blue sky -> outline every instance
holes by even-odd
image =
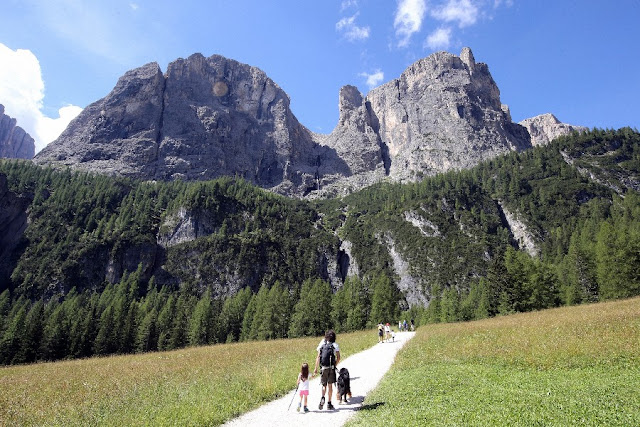
[[[640,71],[640,0],[591,1],[457,0],[210,0],[206,1],[130,0],[4,0],[0,16],[0,104],[37,140],[38,150],[55,137],[80,109],[108,94],[125,71],[156,60],[164,71],[170,61],[199,52],[207,56],[217,53],[260,68],[290,95],[292,111],[302,123],[314,132],[330,133],[338,119],[338,92],[342,85],[354,84],[365,94],[370,88],[397,78],[412,62],[442,49],[458,55],[463,46],[471,47],[477,62],[486,62],[501,92],[502,103],[509,104],[514,122],[551,111],[563,122],[591,127],[616,128],[628,125],[639,129]]]

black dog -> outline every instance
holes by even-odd
[[[337,390],[336,392],[339,403],[343,403],[343,398],[345,404],[348,403],[347,398],[347,394],[350,399],[352,397],[350,385],[350,378],[349,371],[345,368],[341,368],[337,380]]]

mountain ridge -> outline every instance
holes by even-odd
[[[392,181],[409,182],[452,169],[468,168],[483,160],[508,151],[519,151],[532,147],[528,131],[512,121],[486,64],[475,61],[470,48],[464,48],[459,56],[439,51],[412,64],[398,78],[373,89],[364,97],[355,86],[344,86],[339,94],[340,119],[331,134],[316,135],[299,122],[291,110],[289,96],[260,69],[215,54],[207,58],[198,54],[172,61],[164,74],[156,62],[126,72],[107,96],[87,107],[58,138],[35,157],[35,163],[68,166],[146,180],[205,180],[225,176],[240,176],[255,184],[280,194],[296,197],[329,197],[343,195],[388,178]]]

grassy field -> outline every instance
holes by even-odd
[[[306,338],[220,345],[149,354],[101,358],[0,368],[0,425],[128,425],[217,425],[295,388],[295,381],[302,362],[306,361],[313,367],[319,338]],[[360,351],[378,342],[376,335],[372,330],[348,334],[340,334],[338,339],[343,357]]]
[[[366,397],[364,408],[350,424],[398,426],[429,425],[609,425],[640,425],[640,298],[521,314],[474,322],[424,326],[399,354],[395,364],[376,390]],[[190,348],[175,351],[0,368],[0,425],[216,425],[283,394],[295,387],[295,380],[301,361],[313,364],[318,337]],[[352,334],[340,334],[339,340],[344,357],[377,343],[375,333],[366,331]]]
[[[640,298],[521,314],[467,323],[433,325],[421,327],[415,337],[399,355],[394,365],[377,388],[367,396],[363,410],[348,425],[381,425],[390,426],[447,425],[572,426],[577,425],[640,426]]]

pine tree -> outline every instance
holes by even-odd
[[[349,309],[347,315],[346,327],[348,331],[363,330],[369,322],[373,322],[375,319],[370,319],[371,311],[371,296],[367,284],[361,280],[356,276],[347,279],[349,293],[347,298],[349,303]]]
[[[17,302],[17,307],[13,310],[11,312],[7,319],[8,324],[0,342],[0,362],[4,364],[18,363],[23,362],[16,358],[23,343],[23,333],[28,310],[28,302],[19,300]]]
[[[168,296],[158,315],[158,319],[157,323],[158,327],[158,350],[167,350],[172,349],[170,342],[171,331],[174,320],[176,308],[176,297],[172,294]]]
[[[239,341],[247,341],[251,339],[251,328],[256,310],[257,298],[255,294],[252,294],[245,310],[243,316],[241,331]]]
[[[67,324],[67,318],[65,308],[63,305],[56,302],[51,302],[48,304],[52,306],[51,313],[46,320],[44,326],[42,350],[43,358],[47,360],[56,360],[61,359],[67,356],[69,351],[68,347],[69,339]]]
[[[188,345],[192,346],[196,346],[208,344],[212,342],[213,313],[212,306],[212,302],[210,290],[207,290],[204,295],[200,299],[196,305],[189,321],[188,341]]]
[[[234,295],[226,298],[223,304],[219,318],[217,336],[219,342],[230,342],[239,341],[245,312],[252,296],[251,290],[248,287],[241,290]]]
[[[335,331],[338,332],[348,331],[347,321],[350,305],[351,284],[349,279],[347,279],[344,284],[333,296],[331,304],[332,306],[331,315],[332,321],[335,326]]]
[[[289,329],[289,336],[294,337],[298,337],[312,335],[311,328],[311,310],[313,302],[312,301],[312,290],[313,284],[311,280],[307,279],[303,283],[300,289],[299,297],[297,302],[294,306],[293,312]]]
[[[114,309],[110,306],[101,314],[98,331],[94,344],[94,354],[99,355],[106,355],[114,353],[117,349],[117,339],[115,326],[116,322],[114,314]]]
[[[396,287],[386,275],[382,273],[373,277],[372,282],[373,294],[372,299],[371,318],[371,322],[375,322],[390,323],[395,322],[398,316],[398,307],[399,295]]]
[[[43,324],[44,304],[42,300],[39,300],[32,306],[27,315],[25,321],[24,330],[22,333],[23,337],[21,341],[21,345],[19,350],[15,357],[15,363],[28,363],[36,361],[37,358],[40,353],[40,346],[43,333]]]
[[[459,295],[456,289],[452,287],[445,290],[442,297],[441,301],[440,322],[455,322],[459,320]]]

